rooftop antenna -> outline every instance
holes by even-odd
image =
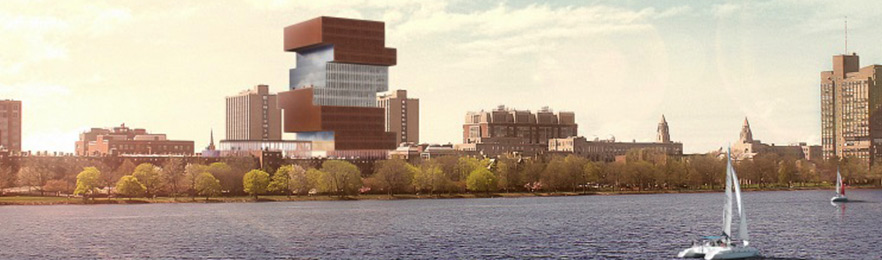
[[[847,16],[845,16],[845,54],[848,55],[847,46],[848,48],[847,42],[848,44],[847,37]]]

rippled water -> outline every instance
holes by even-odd
[[[394,258],[564,258],[655,259],[671,258],[698,235],[719,235],[722,218],[722,193],[645,195],[385,201],[282,202],[268,203],[107,205],[0,206],[0,259],[182,258],[254,259],[319,258],[389,259]],[[851,199],[865,201],[836,206],[829,204],[830,191],[748,192],[743,196],[750,223],[751,245],[759,248],[765,257],[791,259],[882,259],[882,190],[855,190],[848,193]]]

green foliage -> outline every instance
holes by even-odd
[[[413,179],[413,184],[416,189],[422,191],[427,191],[431,193],[450,191],[452,185],[452,181],[448,177],[442,170],[441,164],[438,164],[429,162],[424,164],[422,168],[415,172]]]
[[[549,189],[557,191],[561,191],[565,190],[576,191],[579,186],[580,185],[585,183],[584,166],[588,160],[574,155],[570,155],[566,157],[556,157],[551,160],[546,168],[542,173],[541,182]]]
[[[206,196],[206,201],[212,196],[217,196],[221,194],[221,185],[219,181],[212,174],[208,172],[201,172],[195,179],[195,190],[198,195]]]
[[[125,197],[129,198],[144,195],[146,188],[137,178],[131,175],[127,175],[120,178],[116,185],[115,190],[116,193]]]
[[[145,187],[147,196],[150,197],[156,194],[162,183],[162,171],[160,168],[149,163],[142,163],[136,167],[132,175]]]
[[[208,173],[208,166],[200,164],[186,164],[184,171],[184,181],[187,190],[191,195],[194,199],[197,194],[198,196],[198,192],[196,188],[197,179],[201,173]]]
[[[322,165],[322,176],[319,181],[324,190],[329,192],[333,192],[341,196],[355,194],[362,187],[362,183],[359,169],[354,165],[348,162],[339,160],[327,160]]]
[[[794,182],[797,176],[797,169],[795,160],[788,158],[781,161],[778,165],[778,184],[790,186],[791,183]]]
[[[320,192],[329,192],[323,184],[322,179],[325,173],[315,168],[311,168],[306,171],[305,176],[305,183],[301,178],[298,183],[299,187],[295,187],[296,190],[300,190],[302,194],[303,193],[307,193],[314,189]]]
[[[252,170],[244,175],[243,179],[244,191],[249,194],[253,196],[257,199],[259,194],[266,193],[270,180],[269,174],[261,170]]]
[[[98,186],[100,181],[100,177],[101,173],[96,167],[85,167],[76,177],[77,181],[76,188],[74,191],[74,194],[79,195],[85,195],[92,194]]]
[[[468,189],[473,191],[482,192],[487,192],[496,191],[498,184],[498,180],[494,174],[485,168],[475,168],[469,175],[466,181]]]
[[[244,173],[250,170],[245,170],[240,173],[238,173],[231,167],[226,163],[224,162],[216,162],[208,165],[208,172],[217,178],[220,182],[222,190],[231,191],[242,191],[244,187],[243,186],[242,182],[244,175]]]
[[[375,166],[375,173],[373,177],[377,182],[380,189],[386,191],[389,195],[406,192],[408,188],[412,186],[413,178],[418,169],[401,159],[389,159],[391,160],[378,161]]]
[[[278,168],[272,178],[267,189],[268,191],[290,195],[291,191],[291,176],[294,169],[294,165],[285,165]]]

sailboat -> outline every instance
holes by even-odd
[[[724,212],[723,231],[721,236],[703,236],[701,241],[693,242],[692,247],[685,249],[677,255],[681,258],[728,259],[741,259],[755,257],[759,256],[759,250],[749,246],[749,236],[747,226],[746,212],[742,205],[740,185],[736,174],[732,165],[731,152],[731,148],[727,156],[727,163],[725,193],[726,198],[724,206]],[[734,193],[740,219],[739,223],[738,236],[742,243],[738,244],[730,238],[733,213],[732,211],[733,197]]]
[[[838,169],[837,170],[836,195],[835,196],[831,198],[831,202],[846,202],[849,200],[848,199],[845,194],[845,190],[842,181],[841,175]]]

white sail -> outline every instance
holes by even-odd
[[[727,156],[727,168],[726,177],[725,192],[726,198],[724,206],[724,213],[723,232],[725,236],[731,236],[732,212],[732,172],[734,172],[732,165],[731,152],[731,148]]]
[[[746,212],[742,205],[740,183],[738,180],[737,175],[732,168],[731,173],[733,180],[735,195],[738,209],[739,217],[740,215],[738,234],[738,238],[742,240],[746,246],[748,244],[749,236],[747,227],[747,223]]]
[[[842,181],[841,179],[841,175],[838,169],[837,170],[837,178],[836,187],[836,192],[837,196],[841,194],[842,194],[841,188],[842,189],[841,185]]]

